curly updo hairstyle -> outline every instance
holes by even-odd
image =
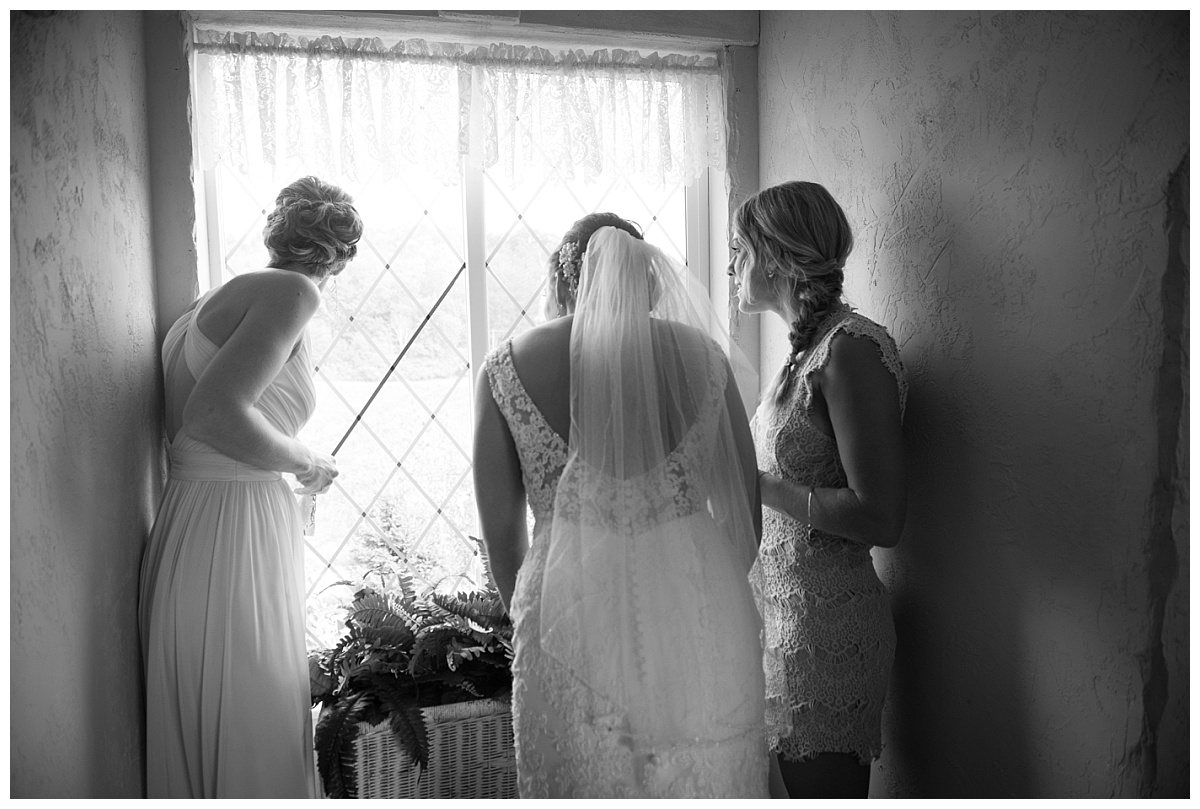
[[[565,314],[575,303],[585,251],[591,236],[602,227],[615,227],[625,231],[640,240],[644,238],[640,228],[635,224],[613,213],[605,212],[588,214],[576,221],[565,233],[559,245],[549,256],[547,265],[549,277],[545,309],[546,320],[550,320]]]
[[[277,196],[274,210],[269,214],[263,233],[264,241],[270,255],[270,267],[282,267],[300,265],[317,281],[340,272],[357,253],[357,244],[363,234],[363,222],[354,205],[352,197],[336,186],[308,175],[285,187]]]
[[[791,363],[808,348],[827,315],[842,304],[845,263],[853,247],[853,239],[849,223],[843,209],[823,186],[813,182],[791,181],[764,189],[741,204],[734,215],[734,228],[768,281],[779,293],[788,321],[792,359],[781,371],[763,399],[778,404],[789,392]]]

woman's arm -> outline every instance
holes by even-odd
[[[486,369],[479,374],[476,390],[475,425],[473,451],[473,477],[482,538],[488,558],[487,562],[505,608],[509,608],[518,573],[528,547],[528,529],[526,521],[527,502],[517,450],[507,423],[493,398]]]
[[[814,376],[814,403],[818,396],[825,403],[848,484],[847,489],[814,488],[767,474],[761,476],[764,504],[813,527],[863,544],[892,547],[899,541],[905,521],[907,492],[898,386],[895,378],[881,360],[877,345],[871,339],[842,333],[833,339],[829,361],[823,372]]]
[[[288,360],[298,339],[319,305],[320,293],[315,284],[300,273],[282,272],[257,284],[245,314],[197,380],[184,408],[181,430],[233,459],[263,469],[296,474],[307,493],[325,490],[337,472],[331,457],[312,451],[299,441],[278,431],[254,405]]]

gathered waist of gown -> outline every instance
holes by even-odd
[[[187,449],[172,447],[169,451],[171,479],[180,480],[256,482],[282,480],[282,474],[277,471],[264,470],[235,460],[217,452]]]

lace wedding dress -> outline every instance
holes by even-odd
[[[511,600],[515,645],[513,710],[521,797],[766,797],[768,776],[760,618],[747,577],[755,551],[744,487],[731,452],[725,394],[729,368],[718,345],[677,324],[648,318],[644,283],[636,326],[624,321],[618,276],[644,249],[626,234],[605,227],[589,243],[591,271],[614,285],[609,291],[589,286],[586,271],[572,330],[572,433],[567,441],[553,430],[530,398],[513,364],[511,341],[499,347],[485,362],[486,379],[515,441],[535,530]],[[659,436],[641,415],[686,412],[686,426]],[[641,338],[625,339],[640,328]]]
[[[888,593],[875,572],[869,547],[814,529],[775,510],[763,508],[763,543],[758,562],[763,573],[768,685],[788,693],[791,706],[791,735],[773,736],[770,744],[786,760],[801,761],[823,752],[853,753],[865,764],[881,753],[881,717],[895,650],[895,635]],[[895,343],[881,325],[850,311],[832,316],[794,372],[798,376],[786,400],[773,410],[762,405],[751,421],[759,463],[764,472],[815,487],[844,488],[847,482],[834,439],[817,428],[809,416],[812,399],[810,375],[826,366],[833,337],[840,333],[866,337],[877,343],[883,363],[897,378],[902,414],[908,390]]]
[[[299,507],[289,484],[277,473],[241,464],[181,432],[169,446],[170,477],[151,533],[141,573],[140,621],[147,694],[147,790],[149,797],[311,797],[314,781],[309,686],[305,644],[302,530]],[[260,397],[257,407],[278,430],[294,436],[310,416],[316,402],[307,339]],[[171,327],[163,346],[163,359],[168,388],[177,373],[198,378],[219,350],[195,324],[212,291]]]

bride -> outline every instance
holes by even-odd
[[[484,543],[494,579],[515,623],[514,718],[520,797],[767,797],[768,772],[760,618],[748,579],[760,535],[755,456],[747,420],[726,355],[706,333],[712,309],[688,298],[683,271],[643,239],[636,226],[612,214],[592,214],[575,223],[551,258],[551,294],[557,317],[501,345],[487,358],[478,388],[474,453],[475,486]],[[535,519],[531,542],[526,521],[527,504]]]

